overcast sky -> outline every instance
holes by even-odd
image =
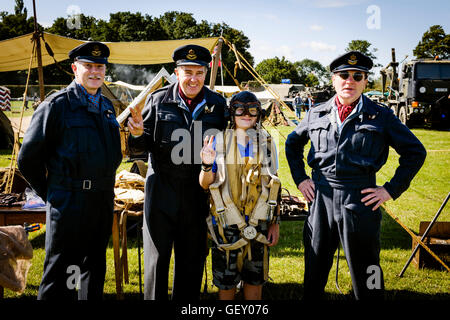
[[[236,0],[215,1],[211,0],[172,0],[164,1],[110,0],[106,1],[70,0],[36,0],[38,22],[47,27],[58,17],[66,17],[78,11],[86,15],[108,20],[110,13],[121,11],[139,12],[156,17],[168,11],[178,11],[192,13],[196,21],[206,20],[211,23],[225,22],[230,26],[243,32],[250,40],[250,51],[257,63],[264,59],[284,56],[292,62],[307,58],[319,61],[326,66],[336,57],[342,53],[351,40],[368,40],[377,50],[378,62],[384,65],[389,64],[391,48],[396,47],[398,62],[407,55],[412,58],[412,52],[424,33],[431,25],[440,24],[446,33],[450,33],[450,0],[428,0],[424,1],[412,0],[384,0],[380,1],[368,0]],[[2,4],[0,10],[13,13],[15,0],[0,0]],[[32,14],[32,0],[23,0],[30,16]]]

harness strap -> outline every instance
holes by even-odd
[[[277,203],[278,192],[281,185],[280,179],[272,172],[273,168],[273,160],[269,163],[264,163],[261,169],[261,176],[262,188],[260,196],[251,215],[250,214],[249,224],[254,226],[258,224],[258,220],[262,220],[266,219],[269,221],[272,219],[273,211]],[[261,159],[268,159],[263,154],[268,148],[267,144],[269,143],[271,152],[271,156],[275,154],[276,151],[269,135],[263,137],[260,150],[259,151]]]
[[[223,226],[233,225],[236,224],[240,230],[246,227],[246,223],[233,201],[230,195],[230,191],[227,179],[226,178],[226,167],[225,156],[226,152],[224,144],[224,137],[223,133],[219,133],[216,137],[216,153],[217,151],[216,161],[218,169],[216,179],[217,181],[210,185],[210,192],[216,207],[216,211],[219,217],[219,223],[223,223]],[[219,189],[224,184],[222,191],[222,195]]]

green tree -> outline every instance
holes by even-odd
[[[378,59],[377,58],[375,54],[379,50],[376,48],[371,48],[372,44],[369,42],[365,40],[353,40],[351,41],[350,41],[346,49],[344,50],[347,52],[354,51],[358,51],[364,54],[373,60],[374,64],[374,67],[378,67],[382,65],[374,61]]]
[[[281,83],[281,79],[291,79],[291,83],[300,83],[300,78],[296,68],[295,64],[285,59],[284,55],[281,59],[277,57],[261,61],[255,68],[258,73],[266,82],[271,83]]]
[[[75,27],[68,23],[69,16],[66,18],[60,17],[55,20],[51,27],[44,30],[50,33],[72,38],[80,40],[97,40],[102,36],[100,36],[102,31],[97,28],[99,21],[95,17],[89,16],[85,16],[84,14],[80,14],[78,18],[80,21],[80,27]]]
[[[27,10],[24,5],[23,0],[16,0],[15,3],[16,3],[14,11],[14,14],[9,14],[8,12],[2,11],[0,13],[0,40],[8,39],[30,33],[34,31],[34,17],[27,18]]]
[[[26,19],[27,14],[27,10],[24,4],[23,0],[15,0],[16,5],[15,6],[15,15],[24,15]]]
[[[158,18],[160,25],[165,34],[167,39],[183,39],[196,38],[197,28],[197,21],[193,18],[193,14],[189,13],[185,13],[176,11],[170,11],[165,13]]]
[[[446,59],[450,58],[450,34],[446,34],[442,26],[438,25],[432,25],[423,35],[421,40],[413,51],[413,54],[418,58],[433,58],[438,57],[442,59]]]
[[[0,40],[8,39],[34,32],[34,17],[27,18],[28,12],[22,0],[16,0],[15,2],[14,15],[4,11],[0,11]],[[26,71],[12,71],[10,72],[4,72],[0,73],[0,84],[10,84],[25,83],[27,76]],[[31,81],[37,81],[37,72],[32,71]]]
[[[314,60],[308,59],[304,59],[294,63],[300,78],[300,83],[307,85],[310,87],[319,85],[320,84],[324,84],[329,83],[330,79],[329,73],[325,67],[319,62]]]

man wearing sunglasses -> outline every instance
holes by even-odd
[[[383,274],[379,262],[381,213],[379,207],[388,200],[398,198],[409,186],[413,178],[424,163],[426,152],[422,144],[407,127],[400,122],[389,109],[378,105],[362,94],[367,84],[367,75],[373,64],[370,58],[357,51],[351,51],[335,59],[330,65],[332,80],[336,95],[327,102],[313,106],[298,126],[288,137],[286,143],[286,155],[294,181],[309,204],[309,217],[305,223],[303,233],[305,249],[304,299],[316,299],[322,296],[333,261],[334,254],[341,241],[352,278],[353,290],[356,299],[383,298],[384,288]],[[376,173],[385,164],[388,156],[390,146],[400,155],[399,165],[392,178],[382,186],[376,186]],[[307,158],[308,164],[312,169],[311,179],[306,173],[303,158],[303,150],[309,139],[312,145]]]

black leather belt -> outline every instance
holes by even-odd
[[[50,175],[48,181],[48,185],[52,187],[58,187],[62,188],[66,190],[79,191],[112,191],[114,187],[115,180],[115,176],[109,177],[100,177],[85,179],[74,179],[67,177],[56,175]]]
[[[340,177],[325,175],[317,170],[313,170],[312,175],[313,181],[316,183],[330,186],[334,188],[363,188],[372,187],[376,186],[376,175],[374,174],[356,176]]]

